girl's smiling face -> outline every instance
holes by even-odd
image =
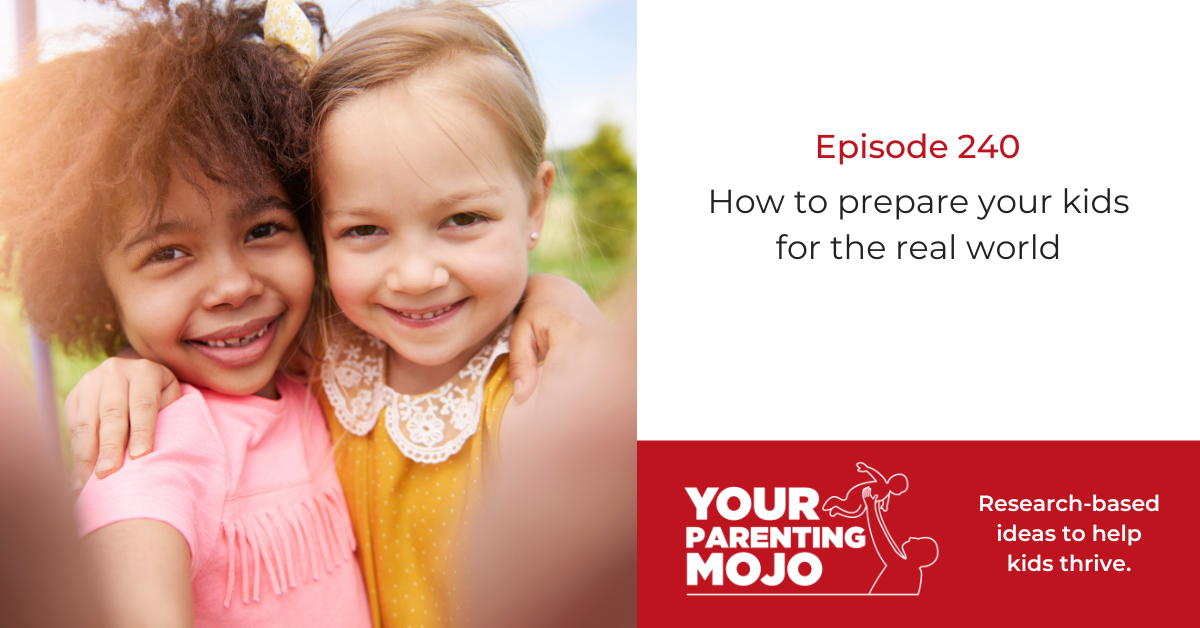
[[[199,176],[199,190],[175,174],[160,219],[147,227],[138,215],[125,218],[125,236],[102,258],[103,273],[116,301],[122,331],[139,355],[169,367],[181,381],[233,395],[259,394],[274,397],[273,375],[308,313],[314,282],[314,271],[310,255],[287,195],[276,182],[244,197]]]
[[[554,178],[553,166],[544,162],[533,180],[517,168],[498,126],[474,105],[437,89],[437,73],[361,93],[332,113],[321,131],[321,152],[316,169],[331,292],[348,320],[390,345],[402,365],[421,365],[417,393],[448,379],[469,360],[518,304],[526,283],[529,250],[537,243],[531,234],[540,231],[546,199]]]

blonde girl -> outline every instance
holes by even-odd
[[[340,449],[338,465],[360,549],[359,554],[377,626],[447,625],[468,594],[454,557],[468,516],[487,480],[486,470],[520,434],[530,403],[516,404],[506,355],[510,314],[523,289],[530,252],[537,244],[556,170],[544,156],[546,123],[528,66],[507,32],[471,3],[447,2],[385,13],[366,20],[341,37],[316,64],[308,80],[317,134],[315,180],[320,248],[336,316],[358,328],[354,333],[336,326],[324,351],[319,396]]]

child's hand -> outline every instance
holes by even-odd
[[[170,370],[154,362],[138,358],[113,357],[106,360],[95,369],[84,375],[65,400],[66,425],[71,439],[73,466],[71,485],[72,491],[79,492],[95,467],[97,477],[103,478],[122,467],[127,442],[131,458],[137,458],[152,451],[158,411],[181,397],[179,382]]]
[[[581,287],[567,279],[552,274],[537,274],[529,278],[522,304],[509,339],[510,345],[509,367],[514,381],[514,397],[517,402],[523,402],[531,396],[538,383],[538,361],[547,359],[546,371],[564,370],[582,350],[584,341],[597,331],[609,327],[608,321]],[[551,345],[554,349],[553,357],[548,358]]]

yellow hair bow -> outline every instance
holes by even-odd
[[[263,21],[264,40],[267,45],[274,46],[285,45],[306,59],[309,64],[315,63],[317,55],[316,40],[314,30],[306,15],[294,0],[268,0]]]

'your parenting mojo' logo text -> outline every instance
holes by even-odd
[[[833,496],[821,501],[817,491],[808,487],[743,488],[739,487],[684,487],[695,509],[695,523],[686,528],[688,595],[917,595],[921,589],[924,570],[936,562],[939,548],[934,538],[894,535],[885,522],[885,514],[903,503],[903,496],[909,489],[908,477],[899,473],[887,476],[859,461],[856,469],[870,478],[849,488],[843,496]],[[827,576],[837,581],[837,591],[811,588]],[[862,556],[858,550],[872,548],[879,561]],[[753,525],[754,519],[771,525]]]

